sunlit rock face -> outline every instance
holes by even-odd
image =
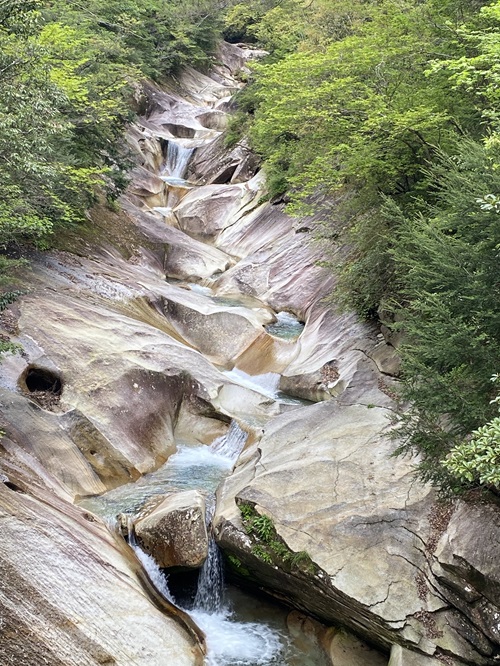
[[[231,478],[224,483],[217,525],[219,542],[242,562],[250,575],[295,604],[328,622],[341,622],[369,640],[387,648],[396,642],[429,656],[454,655],[471,664],[494,664],[497,640],[495,633],[496,594],[498,543],[485,555],[478,555],[472,525],[460,522],[460,509],[447,527],[453,509],[437,503],[431,491],[414,480],[412,460],[391,459],[392,444],[386,437],[391,406],[390,398],[367,385],[368,404],[332,401],[281,415],[268,425],[260,442],[246,456]],[[293,553],[308,554],[294,564],[293,556],[283,559],[258,539],[249,538],[235,501],[271,518],[277,534]],[[472,520],[486,527],[488,534],[496,534],[497,509],[491,509],[490,523],[478,508]],[[413,663],[408,655],[402,663]],[[428,662],[422,656],[418,664]]]
[[[311,242],[321,218],[292,219],[282,206],[265,201],[265,181],[245,143],[225,153],[222,134],[232,93],[240,86],[233,73],[258,53],[226,45],[211,77],[188,68],[165,90],[147,88],[147,111],[130,133],[129,143],[138,158],[134,178],[117,214],[101,206],[92,212],[93,225],[82,238],[68,238],[63,250],[36,255],[26,283],[30,291],[8,310],[24,354],[4,358],[0,380],[1,427],[7,433],[0,445],[0,555],[2,567],[0,619],[7,628],[0,642],[2,664],[161,664],[196,664],[201,655],[185,631],[149,604],[134,572],[136,565],[100,522],[71,505],[75,499],[102,493],[158,468],[175,450],[178,442],[208,444],[225,432],[232,417],[248,423],[252,434],[233,475],[220,488],[216,522],[217,539],[225,551],[238,557],[254,583],[329,623],[340,623],[382,650],[387,658],[352,640],[331,639],[332,662],[349,652],[342,666],[386,663],[391,651],[391,666],[432,666],[457,662],[483,666],[498,663],[498,512],[495,506],[440,507],[431,490],[413,479],[413,460],[390,457],[394,445],[388,438],[398,364],[393,348],[382,341],[375,328],[334,310],[323,299],[335,286],[331,273],[319,265],[322,249]],[[237,503],[272,519],[283,558],[263,560],[254,537],[244,526]],[[205,534],[199,497],[191,506],[161,507],[184,522],[195,504],[200,535],[193,558],[186,543],[176,544],[176,564],[195,567],[203,559]],[[299,335],[284,338],[269,332],[277,312],[291,313],[305,325]],[[305,406],[279,398],[279,390],[320,404]],[[58,383],[27,380],[31,367]],[[163,513],[151,532],[153,540],[162,532]],[[183,155],[182,168],[168,156]],[[271,391],[263,378],[273,378]],[[169,535],[178,529],[167,522]]]

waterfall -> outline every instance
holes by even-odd
[[[138,544],[135,535],[135,533],[132,528],[129,532],[129,544],[134,551],[144,569],[157,590],[166,600],[175,605],[175,601],[171,595],[166,578],[162,572],[153,557],[143,551]]]
[[[206,498],[206,518],[207,530],[209,535],[208,554],[199,574],[197,591],[195,596],[193,608],[199,610],[211,613],[215,613],[220,611],[222,607],[223,593],[223,565],[221,555],[212,533],[212,522],[216,506],[216,497],[213,495]]]
[[[243,448],[246,442],[248,435],[245,431],[243,431],[236,421],[232,421],[229,429],[227,433],[221,437],[217,438],[210,446],[211,451],[228,459],[234,463],[237,459]]]
[[[266,373],[258,375],[250,375],[243,371],[236,368],[230,371],[222,371],[226,376],[236,383],[275,400],[278,399],[278,388],[280,377],[280,375],[276,373]]]
[[[223,595],[223,568],[221,554],[213,536],[210,536],[208,550],[208,556],[200,571],[197,590],[194,602],[194,609],[205,611],[209,613],[215,613],[220,611],[222,607]]]
[[[167,153],[165,169],[164,170],[169,177],[176,179],[183,179],[186,170],[191,156],[194,152],[194,148],[189,148],[179,143],[172,141],[168,141]]]

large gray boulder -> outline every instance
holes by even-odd
[[[153,557],[158,565],[163,568],[175,567],[192,568],[200,568],[208,555],[208,538],[206,524],[206,511],[204,498],[199,492],[192,490],[187,491],[170,492],[160,499],[144,507],[134,521],[134,528],[137,539],[142,549]]]
[[[498,653],[495,616],[500,610],[496,604],[494,577],[495,546],[491,559],[474,557],[472,544],[478,540],[471,529],[469,557],[475,565],[459,567],[467,545],[461,544],[455,559],[445,551],[448,537],[444,536],[439,557],[450,572],[472,580],[474,569],[489,577],[490,586],[476,584],[476,610],[451,600],[431,571],[436,543],[446,528],[451,509],[438,503],[431,490],[414,480],[412,460],[391,458],[393,444],[387,437],[392,406],[390,397],[368,384],[365,376],[365,389],[370,402],[363,404],[355,398],[349,405],[346,397],[309,407],[279,416],[268,424],[262,438],[223,486],[216,522],[219,544],[243,563],[252,579],[328,623],[339,622],[387,651],[394,642],[426,656],[462,660],[469,664],[494,664]],[[276,535],[263,540],[242,517],[241,511],[269,517]],[[492,523],[491,536],[498,533]],[[477,513],[476,524],[483,524]]]

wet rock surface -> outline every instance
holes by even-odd
[[[115,540],[101,521],[61,500],[34,484],[32,476],[19,479],[19,470],[11,475],[26,489],[18,493],[0,482],[0,521],[3,529],[0,543],[0,662],[6,666],[32,666],[39,664],[72,666],[109,664],[154,666],[164,664],[166,652],[175,664],[186,666],[201,662],[201,652],[182,627],[156,609],[145,596],[134,571],[137,566]]]
[[[436,663],[494,665],[499,654],[498,506],[439,506],[432,491],[414,481],[412,460],[391,457],[390,417],[394,410],[392,377],[400,372],[393,348],[379,339],[377,330],[327,306],[322,298],[335,287],[332,275],[318,264],[322,249],[311,243],[319,218],[291,219],[280,204],[264,203],[265,182],[245,144],[223,153],[221,134],[231,95],[241,85],[233,75],[258,53],[226,44],[210,77],[188,68],[162,90],[146,87],[147,111],[130,133],[129,142],[138,157],[134,180],[116,213],[97,207],[88,236],[68,240],[62,250],[36,255],[26,283],[29,291],[2,316],[6,333],[23,347],[23,355],[4,357],[0,385],[1,428],[7,433],[0,443],[0,501],[2,577],[3,664],[33,665],[36,652],[49,664],[157,664],[166,653],[179,666],[201,659],[187,633],[149,604],[133,573],[134,567],[98,520],[72,506],[76,498],[99,494],[158,468],[175,451],[178,441],[208,444],[224,432],[231,417],[249,421],[253,435],[234,472],[220,490],[215,525],[220,546],[239,559],[253,582],[327,623],[339,623],[391,656],[393,666],[432,666]],[[199,539],[187,547],[183,536],[163,561],[201,562],[204,535],[199,500],[194,505],[159,507],[152,539],[163,531],[170,540],[191,517],[199,528]],[[302,398],[324,401],[309,407],[278,401],[277,396],[237,380],[233,370],[252,376],[279,373],[282,389]],[[34,398],[26,384],[27,370],[35,365],[61,378],[56,400]],[[306,325],[297,340],[269,336],[265,326],[281,311],[293,312]],[[242,505],[272,521],[274,546],[257,538],[242,522]],[[191,152],[182,173],[169,185],[165,159],[170,141]],[[354,657],[339,658],[347,643],[363,665],[365,647],[336,639],[330,648],[341,666],[348,666]],[[40,620],[30,626],[35,601]],[[373,665],[386,658],[374,653]]]

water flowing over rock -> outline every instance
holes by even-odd
[[[147,112],[130,131],[128,141],[137,159],[132,181],[117,213],[99,205],[91,212],[92,226],[77,239],[69,233],[60,250],[36,254],[26,284],[28,292],[9,308],[10,326],[24,353],[3,358],[0,385],[1,428],[6,432],[0,443],[0,556],[3,575],[0,584],[0,657],[8,666],[103,664],[155,666],[168,660],[178,666],[200,663],[201,649],[190,632],[149,603],[134,559],[97,518],[72,502],[104,493],[154,471],[175,456],[180,467],[193,457],[216,458],[228,472],[238,457],[236,468],[219,489],[214,525],[215,538],[237,576],[327,623],[343,625],[376,648],[371,665],[390,661],[391,666],[433,666],[438,663],[494,666],[500,654],[500,589],[497,505],[440,505],[431,489],[414,481],[412,460],[391,457],[390,418],[395,409],[393,380],[400,371],[393,347],[380,339],[377,328],[326,306],[324,298],[335,286],[335,278],[319,264],[323,249],[311,242],[322,214],[293,220],[280,205],[264,201],[265,181],[245,143],[225,153],[221,136],[232,94],[241,86],[233,74],[259,53],[233,45],[224,45],[210,76],[187,68],[161,90],[146,84]],[[163,565],[199,566],[206,553],[205,579],[213,584],[219,558],[216,542],[207,540],[202,499],[190,491],[172,496],[137,524],[138,537]],[[192,616],[207,633],[216,621],[219,639],[209,647],[208,666],[232,663],[235,659],[276,658],[282,646],[274,631],[231,622],[229,609],[215,599],[219,611],[209,613],[200,598]],[[290,337],[272,328],[282,312],[305,324]],[[360,665],[369,647],[352,637],[348,642]],[[335,664],[346,644],[337,639],[328,648]],[[197,526],[192,545],[187,545],[186,523]],[[30,371],[54,381],[27,382]],[[160,545],[148,546],[164,529],[162,555]],[[319,404],[305,406],[282,391]],[[252,528],[248,514],[262,529]]]
[[[201,652],[182,627],[166,617],[148,601],[134,572],[135,565],[119,546],[101,521],[44,490],[40,479],[36,485],[27,474],[23,484],[18,469],[14,474],[18,491],[0,482],[0,519],[2,526],[2,537],[0,541],[0,633],[0,662],[6,666],[31,666],[42,663],[51,666],[96,666],[107,663],[134,666],[159,666],[165,662],[165,654],[169,654],[173,663],[186,666],[201,662]]]

